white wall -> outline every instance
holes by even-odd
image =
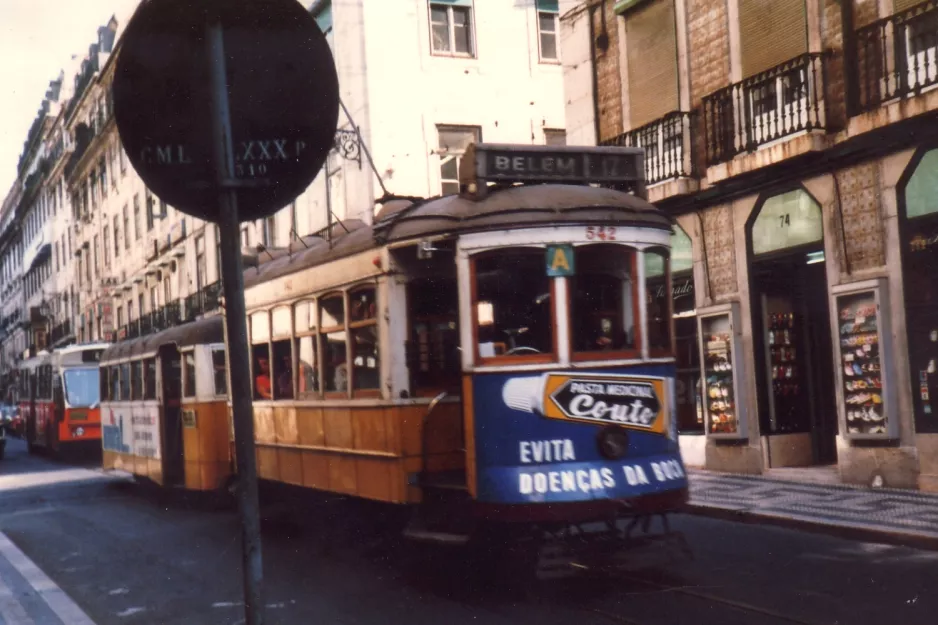
[[[567,16],[561,22],[561,55],[564,60],[563,84],[568,145],[596,145],[595,126],[595,114],[592,85],[592,61],[588,11],[575,12],[583,3],[578,0],[559,0],[560,16]]]

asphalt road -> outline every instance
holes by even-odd
[[[765,526],[745,525],[688,516],[674,519],[674,526],[686,534],[696,558],[644,571],[590,576],[575,580],[529,583],[505,578],[509,565],[487,575],[468,576],[459,550],[423,552],[418,559],[408,545],[380,536],[369,519],[353,517],[340,503],[324,501],[303,510],[299,519],[268,518],[263,535],[268,624],[517,624],[737,625],[750,624],[934,625],[938,607],[938,553],[849,541]],[[125,480],[104,475],[93,466],[58,463],[27,455],[23,442],[12,440],[0,465],[0,528],[99,624],[234,624],[242,622],[239,527],[234,512],[192,505],[144,491]]]

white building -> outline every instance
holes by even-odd
[[[337,144],[346,148],[333,151],[323,171],[296,204],[259,229],[250,244],[267,241],[280,247],[286,244],[291,228],[304,235],[326,227],[330,209],[336,218],[370,220],[384,188],[395,195],[428,197],[458,191],[458,157],[470,142],[537,144],[564,143],[564,104],[557,0],[317,0],[309,7],[333,48],[344,109],[340,109]],[[373,161],[376,176],[353,134],[357,128]]]

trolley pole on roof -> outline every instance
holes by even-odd
[[[211,70],[211,98],[214,159],[217,173],[221,267],[225,304],[226,331],[232,405],[242,542],[242,567],[246,625],[262,625],[264,618],[262,588],[263,576],[258,487],[253,418],[252,395],[242,260],[240,246],[240,229],[226,71],[223,31],[219,22],[208,25],[207,44]]]

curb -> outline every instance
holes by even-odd
[[[915,548],[933,551],[938,551],[938,535],[934,535],[891,529],[877,529],[847,523],[839,524],[813,519],[802,518],[748,510],[739,510],[699,504],[689,502],[682,508],[686,514],[739,523],[768,525],[851,540],[870,542]]]

